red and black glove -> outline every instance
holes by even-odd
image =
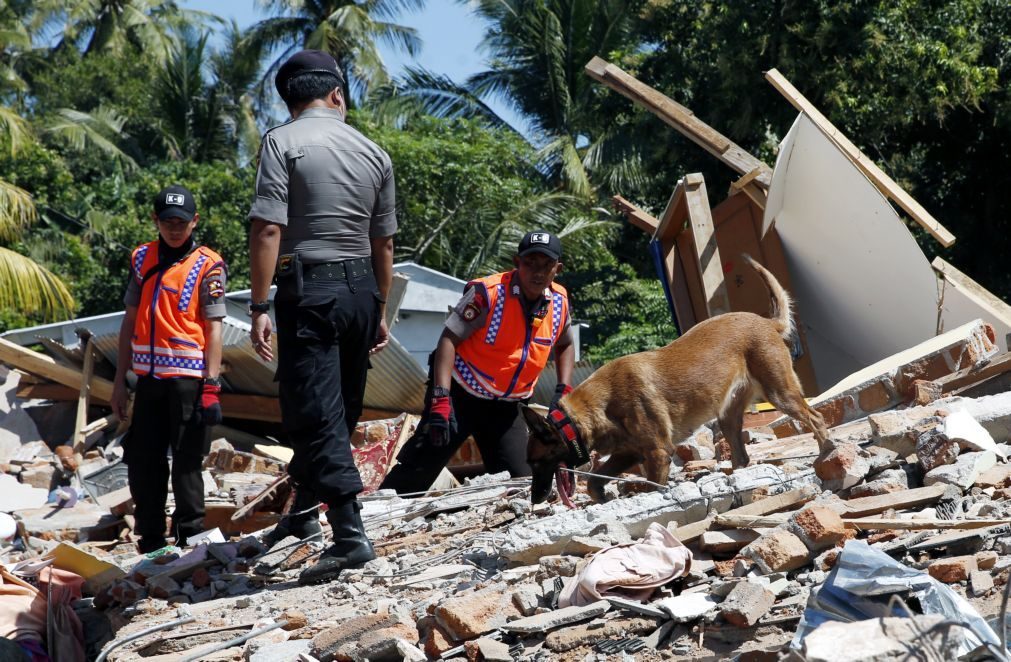
[[[442,447],[450,444],[451,430],[451,422],[453,417],[451,396],[447,395],[433,395],[429,410],[428,429],[431,442],[434,446]]]
[[[570,385],[562,383],[557,383],[554,396],[549,405],[549,410],[552,410],[556,408],[561,398],[574,390]]]
[[[207,426],[212,426],[221,423],[222,419],[222,413],[219,396],[221,389],[220,384],[212,383],[205,381],[202,388],[201,401],[201,415],[203,424]]]

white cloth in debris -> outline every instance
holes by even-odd
[[[596,552],[576,576],[569,579],[563,588],[559,597],[559,607],[585,605],[601,600],[606,593],[641,601],[647,600],[654,590],[670,581],[687,573],[691,567],[692,553],[674,535],[663,526],[654,522],[649,527],[642,541],[612,546]]]

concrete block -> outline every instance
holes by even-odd
[[[944,418],[943,431],[946,436],[958,443],[963,450],[986,451],[992,451],[1003,460],[1007,459],[1005,453],[998,447],[990,433],[964,409],[956,409]]]
[[[794,534],[783,529],[777,529],[763,536],[743,549],[741,555],[752,560],[764,574],[794,570],[801,567],[809,561],[809,551],[805,544]]]
[[[875,496],[907,490],[911,487],[908,474],[903,469],[887,469],[876,475],[868,482],[851,487],[849,498],[858,498]]]
[[[695,621],[716,609],[720,603],[711,595],[704,593],[689,593],[653,601],[652,606],[661,609],[669,615],[672,620],[679,623],[685,623]]]
[[[989,572],[984,570],[975,570],[970,573],[969,578],[969,585],[973,596],[979,597],[989,592],[994,586],[993,578]]]
[[[489,662],[512,662],[513,659],[509,652],[509,645],[501,641],[485,637],[481,637],[466,644],[469,660],[473,649],[474,659]]]
[[[767,613],[775,602],[775,596],[771,591],[757,583],[742,581],[735,586],[720,607],[720,613],[724,620],[739,627],[750,627],[756,624],[760,618]]]
[[[1003,488],[1011,485],[1011,464],[996,464],[995,466],[982,472],[974,483],[975,486],[985,488]]]
[[[345,644],[357,642],[369,632],[394,625],[397,621],[386,615],[370,614],[352,618],[335,626],[324,629],[313,637],[310,649],[313,656],[324,662],[335,659],[341,649]]]
[[[585,606],[572,606],[512,621],[501,626],[505,631],[527,634],[539,633],[595,618],[607,612],[611,606],[607,600],[601,600]]]
[[[716,554],[733,554],[761,536],[757,531],[750,529],[733,529],[722,531],[708,531],[702,534],[699,541],[700,549]]]
[[[980,570],[990,570],[996,566],[999,556],[997,551],[987,550],[978,552],[975,555],[977,566]]]
[[[939,659],[954,660],[959,658],[959,649],[964,643],[964,629],[954,626],[930,631],[945,618],[939,615],[919,615],[911,619],[898,617],[848,622],[829,621],[819,626],[803,639],[803,658],[809,662],[850,662],[928,659],[922,655],[924,650],[934,650]],[[924,641],[919,633],[929,631],[928,640]]]
[[[927,473],[924,477],[924,487],[937,483],[941,483],[953,485],[964,491],[968,490],[976,481],[981,473],[996,465],[996,455],[991,451],[964,453],[958,457],[955,463],[938,467]]]
[[[524,585],[519,587],[512,595],[512,601],[514,605],[523,616],[531,616],[540,605],[541,592],[537,587],[529,585]]]

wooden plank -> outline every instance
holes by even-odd
[[[864,154],[842,133],[775,68],[765,73],[766,79],[798,110],[808,116],[822,132],[834,142],[885,196],[897,203],[915,221],[945,247],[951,246],[955,241],[955,236],[943,226],[913,198]]]
[[[651,236],[655,234],[659,226],[659,220],[624,198],[619,195],[613,195],[612,200],[616,209],[625,216],[626,220],[634,226],[642,230]]]
[[[971,366],[933,381],[940,384],[944,393],[948,393],[967,386],[976,384],[985,380],[1011,371],[1011,353],[1007,353],[978,368]]]
[[[692,174],[685,177],[685,196],[688,209],[690,235],[693,241],[696,265],[700,274],[707,314],[711,317],[731,311],[730,303],[724,278],[723,265],[716,239],[714,225],[704,180],[701,174]]]
[[[0,360],[12,367],[41,376],[63,385],[79,391],[82,385],[82,373],[75,369],[57,364],[53,359],[45,355],[29,350],[0,337]],[[93,377],[90,381],[90,396],[102,404],[108,404],[111,398],[112,390],[112,382],[100,377]]]
[[[62,384],[58,384],[50,382],[42,382],[44,383],[26,384],[18,387],[15,393],[18,398],[25,399],[33,399],[59,401],[75,401],[78,395],[78,391]]]
[[[1006,303],[981,285],[940,257],[936,257],[931,264],[934,270],[945,280],[979,306],[988,312],[1005,325],[1011,326],[1011,307]]]
[[[939,499],[946,489],[946,485],[941,484],[934,485],[877,496],[859,498],[846,501],[840,504],[841,515],[851,518],[859,518],[864,516],[877,514],[889,509],[899,510],[927,504]]]
[[[765,498],[726,512],[723,516],[760,516],[801,505],[815,498],[819,493],[819,489],[811,484],[801,488]],[[673,533],[683,544],[694,541],[710,528],[716,517],[716,516],[678,527]]]
[[[950,531],[938,535],[909,546],[908,551],[917,551],[960,544],[968,541],[983,540],[997,536],[1004,536],[1011,532],[1011,528],[1007,525],[999,525],[986,528]]]
[[[727,528],[774,528],[788,521],[790,516],[784,514],[776,515],[747,515],[733,514],[730,512],[718,515],[714,519],[714,525],[721,526]]]
[[[861,531],[890,529],[897,530],[950,529],[969,530],[1011,524],[1011,519],[959,520],[940,520],[936,519],[920,520],[904,520],[892,518],[873,518],[869,517],[856,519],[843,518],[844,525],[849,528]]]
[[[761,168],[756,168],[730,184],[731,194],[735,193],[743,189],[757,177],[761,174]]]
[[[84,361],[77,405],[73,442],[73,450],[80,463],[84,450],[84,444],[86,435],[83,431],[87,424],[87,414],[90,398],[90,382],[93,376],[95,357],[94,338],[89,335],[84,346]]]
[[[638,80],[618,67],[598,57],[594,57],[585,66],[585,72],[593,79],[603,84],[648,110],[743,176],[758,168],[760,172],[755,178],[756,182],[767,190],[771,182],[772,171],[769,166],[693,115],[692,111]]]

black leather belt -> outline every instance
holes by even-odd
[[[341,261],[309,264],[303,265],[302,269],[304,281],[353,281],[367,276],[373,273],[371,257],[363,257]]]

